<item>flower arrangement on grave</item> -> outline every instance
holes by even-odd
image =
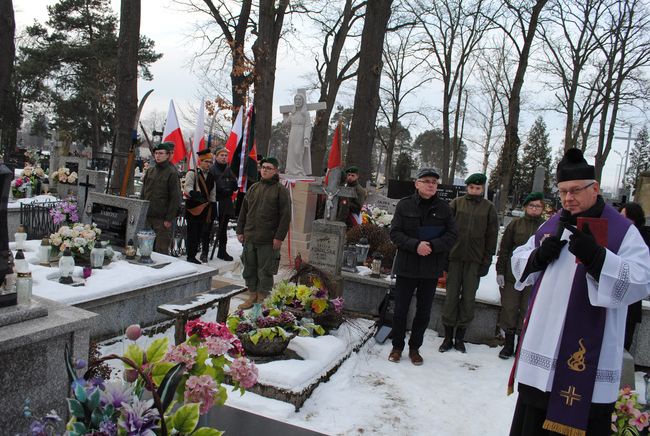
[[[372,223],[362,223],[361,225],[355,226],[348,230],[346,236],[346,240],[348,244],[356,244],[362,238],[366,238],[370,246],[368,253],[382,255],[382,268],[383,272],[389,272],[392,267],[394,257],[396,253],[396,247],[392,243],[388,234],[384,228]]]
[[[318,335],[325,333],[322,327],[306,319],[299,322],[295,315],[289,311],[273,307],[267,307],[257,304],[251,310],[246,312],[239,310],[227,318],[227,324],[230,331],[239,337],[245,350],[251,355],[276,355],[282,353],[294,336],[311,336],[312,332]]]
[[[13,198],[25,198],[28,194],[26,193],[32,191],[31,179],[26,176],[22,175],[16,178],[12,181],[10,185]]]
[[[650,411],[644,411],[638,401],[638,394],[627,385],[619,391],[618,399],[615,404],[614,410],[612,417],[611,429],[613,435],[624,436],[640,435],[643,431],[649,427],[650,423]]]
[[[374,207],[369,205],[364,205],[361,212],[362,224],[373,224],[382,227],[389,227],[394,216],[386,211],[378,207]]]
[[[68,433],[72,436],[88,434],[127,435],[163,435],[180,434],[210,436],[217,436],[223,434],[216,429],[204,427],[197,428],[200,415],[205,415],[213,406],[224,404],[227,397],[226,388],[223,384],[227,375],[234,388],[242,393],[257,382],[257,367],[244,356],[239,340],[222,324],[210,323],[198,320],[187,322],[186,329],[189,338],[178,346],[170,347],[167,337],[154,340],[145,350],[133,342],[128,346],[124,355],[111,354],[96,360],[93,365],[112,360],[121,360],[124,365],[124,380],[107,380],[102,377],[89,378],[86,374],[79,376],[76,372],[86,367],[85,362],[72,362],[66,349],[67,370],[72,380],[73,397],[68,399],[70,419],[67,425]],[[126,329],[126,337],[134,342],[141,336],[140,326],[134,325]]]
[[[341,297],[330,299],[327,291],[323,285],[321,279],[317,277],[311,277],[311,285],[294,283],[287,281],[282,281],[276,284],[266,300],[269,305],[276,307],[283,307],[300,309],[313,314],[323,314],[326,310],[331,309],[340,314],[343,308],[343,300]]]
[[[95,245],[95,241],[101,233],[101,229],[95,224],[85,224],[78,223],[70,225],[63,225],[54,233],[50,235],[50,242],[53,249],[62,252],[69,247],[74,257],[78,259],[89,259],[90,252]]]
[[[25,158],[27,162],[31,163],[33,165],[38,165],[42,157],[41,153],[39,149],[35,147],[28,147],[24,153]]]
[[[67,184],[76,184],[78,177],[77,172],[73,171],[66,167],[62,167],[52,173],[50,177],[53,181],[60,183]]]
[[[55,203],[49,210],[49,214],[52,218],[54,224],[59,225],[64,224],[71,225],[79,221],[79,216],[78,212],[77,203],[67,198],[67,200]]]

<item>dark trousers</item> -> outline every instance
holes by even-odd
[[[217,237],[218,245],[218,253],[222,254],[226,253],[227,243],[227,238],[228,224],[230,219],[230,215],[226,214],[222,214],[219,216],[218,227],[218,239]]]
[[[203,239],[205,228],[209,228],[210,223],[206,222],[205,216],[202,215],[198,217],[190,216],[186,216],[187,226],[187,237],[186,241],[187,245],[187,259],[195,258],[198,251],[199,242],[203,242]],[[209,229],[208,231],[208,239],[209,237]]]
[[[543,424],[546,418],[548,404],[549,394],[527,385],[518,384],[518,397],[511,427],[510,436],[547,436],[559,434],[543,429]],[[589,411],[588,426],[586,433],[587,436],[608,436],[612,434],[610,426],[612,413],[614,409],[614,403],[600,404],[602,403],[592,403]]]
[[[414,350],[418,349],[422,345],[424,333],[429,323],[432,305],[435,294],[438,278],[437,276],[431,279],[411,278],[397,276],[395,290],[395,306],[393,318],[392,335],[392,342],[393,348],[403,350],[405,343],[406,325],[409,308],[414,291],[416,291],[416,313],[413,321],[409,343],[409,348]]]

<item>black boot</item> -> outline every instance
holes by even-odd
[[[500,352],[498,356],[502,359],[508,359],[514,355],[514,345],[515,335],[514,331],[507,331],[505,334],[505,342],[504,346]]]
[[[217,256],[220,259],[227,261],[232,261],[233,259],[233,257],[228,254],[225,249],[223,250],[219,250]]]
[[[456,330],[455,335],[455,339],[454,348],[458,351],[463,352],[461,353],[466,353],[466,348],[464,342],[464,336],[466,329],[463,327],[457,327]]]
[[[449,350],[453,347],[453,339],[454,327],[445,325],[444,327],[445,329],[445,337],[443,341],[443,342],[439,348],[439,352],[443,353]]]

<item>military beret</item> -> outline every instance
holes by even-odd
[[[556,176],[557,182],[561,182],[575,180],[595,180],[595,170],[594,166],[589,165],[584,158],[583,153],[579,148],[572,148],[566,151],[561,161],[558,163]]]
[[[208,160],[212,160],[213,155],[212,154],[210,150],[211,149],[205,149],[198,152],[197,153],[199,161]]]
[[[274,157],[266,157],[261,160],[261,164],[268,163],[274,166],[276,169],[279,168],[279,160]]]
[[[164,151],[171,152],[174,150],[175,144],[172,142],[161,142],[153,147],[155,152],[156,151],[160,151],[160,150]]]
[[[438,172],[435,168],[430,167],[426,167],[420,169],[417,174],[416,177],[418,179],[425,177],[434,177],[439,179],[440,177],[439,173]]]
[[[215,149],[214,155],[217,156],[221,153],[226,152],[224,153],[229,153],[227,149],[228,148],[222,147],[224,146],[220,146]]]
[[[346,174],[351,173],[358,174],[359,172],[359,168],[356,166],[350,166],[344,170]]]
[[[480,173],[475,173],[471,175],[464,181],[466,185],[472,184],[479,185],[484,185],[486,182],[487,178],[484,174]]]
[[[543,194],[539,192],[532,192],[526,196],[524,200],[523,205],[525,206],[532,201],[543,200],[544,198]]]

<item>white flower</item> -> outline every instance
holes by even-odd
[[[84,249],[83,247],[79,247],[78,250],[79,253],[82,254],[86,251]]]
[[[76,237],[72,239],[74,243],[77,247],[85,246],[86,245],[88,241],[85,239],[81,237]]]

